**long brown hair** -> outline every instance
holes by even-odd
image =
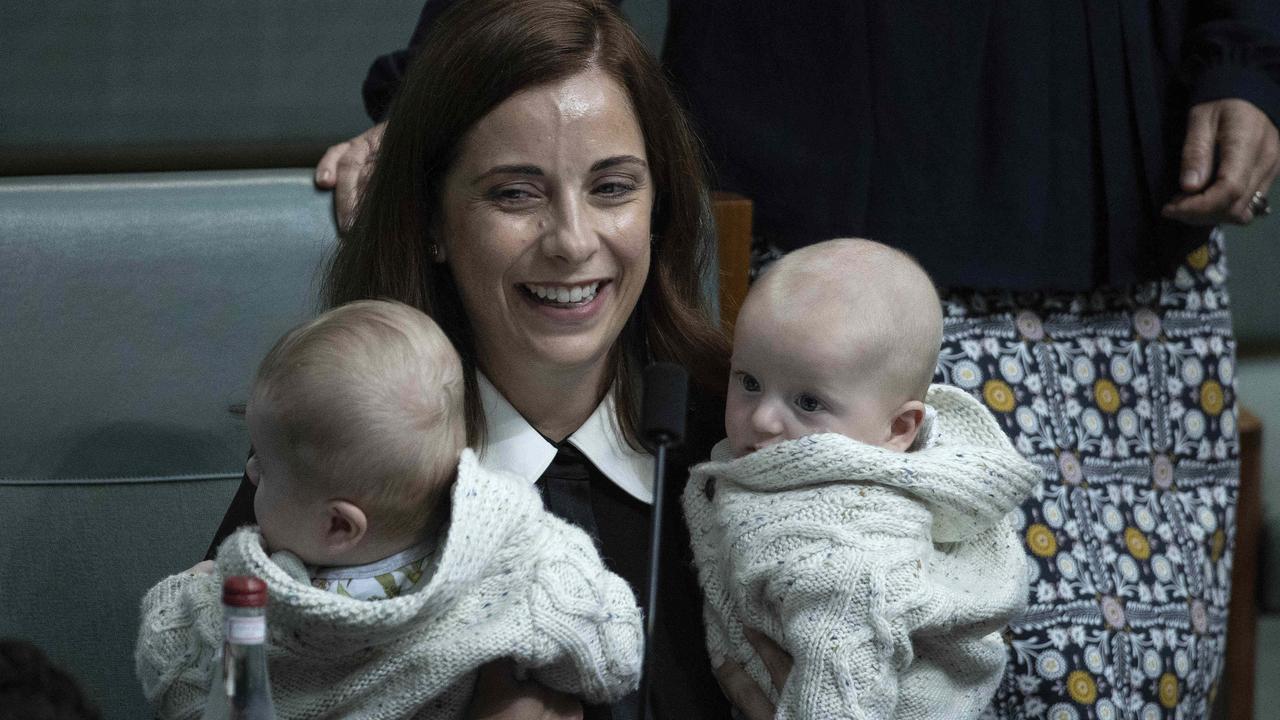
[[[651,268],[642,293],[612,353],[618,421],[630,444],[639,447],[639,371],[651,360],[678,362],[691,370],[695,382],[710,392],[723,395],[727,372],[727,341],[709,319],[700,284],[715,255],[703,152],[659,66],[610,3],[600,0],[463,0],[444,13],[408,69],[402,87],[390,107],[376,163],[350,231],[340,240],[325,281],[325,299],[331,306],[362,298],[390,298],[418,307],[436,320],[462,356],[466,381],[468,442],[482,444],[484,423],[475,376],[477,361],[473,333],[448,266],[434,262],[429,251],[433,231],[439,228],[443,182],[469,129],[492,109],[519,90],[560,80],[590,69],[600,69],[626,89],[644,137],[655,193],[652,217]]]

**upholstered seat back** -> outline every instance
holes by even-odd
[[[335,238],[328,195],[315,191],[306,170],[259,171],[0,179],[0,519],[0,636],[29,638],[81,680],[109,718],[148,717],[132,668],[138,603],[145,590],[165,575],[180,571],[200,560],[241,475],[248,442],[243,420],[229,409],[244,401],[257,362],[282,331],[315,312],[320,267]]]

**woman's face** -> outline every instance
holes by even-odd
[[[599,71],[588,71],[550,84],[529,88],[508,98],[475,124],[463,139],[458,158],[445,177],[440,234],[441,260],[449,264],[475,335],[481,368],[501,387],[504,374],[514,367],[588,371],[604,369],[610,350],[638,300],[649,269],[650,219],[654,195],[642,133],[625,89]]]

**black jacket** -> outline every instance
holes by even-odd
[[[1250,100],[1280,126],[1280,3],[1275,0],[1085,0],[1081,2],[989,0],[959,3],[934,0],[670,0],[664,60],[685,99],[718,171],[717,187],[743,193],[755,201],[756,232],[786,249],[836,236],[868,236],[911,251],[943,286],[1078,290],[1160,276],[1209,232],[1160,219],[1158,210],[1175,192],[1187,110],[1195,102],[1232,97]],[[428,0],[407,49],[376,59],[363,86],[366,108],[380,120],[414,50],[451,0]]]

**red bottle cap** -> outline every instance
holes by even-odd
[[[235,607],[265,607],[267,603],[267,587],[265,581],[253,576],[231,576],[224,579],[223,596],[223,604]]]

